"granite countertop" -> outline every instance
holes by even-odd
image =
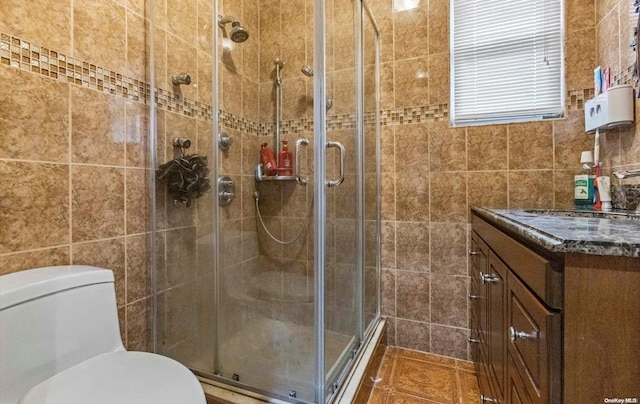
[[[486,221],[498,227],[518,235],[522,238],[552,252],[567,253],[580,253],[596,255],[640,257],[640,214],[627,212],[615,211],[608,213],[585,210],[566,210],[562,211],[537,209],[528,210],[522,209],[493,209],[478,207],[472,207],[472,211]]]

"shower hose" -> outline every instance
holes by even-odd
[[[310,203],[307,212],[305,221],[303,225],[294,237],[294,238],[289,241],[280,240],[273,235],[268,229],[264,222],[260,211],[259,204],[260,195],[258,191],[254,191],[253,195],[254,197],[256,210],[258,219],[260,224],[270,238],[276,242],[282,245],[289,245],[295,242],[302,234],[306,228],[309,222],[311,215],[310,213],[312,209],[314,201],[313,194],[312,194]]]

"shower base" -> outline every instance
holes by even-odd
[[[371,376],[376,374],[386,345],[385,323],[383,319],[378,325],[356,359],[340,390],[334,396],[333,403],[365,402],[372,387]],[[259,363],[237,359],[230,366],[245,374],[240,380],[244,384],[263,388],[271,383],[282,386],[284,382],[291,386],[291,390],[300,391],[303,395],[298,394],[298,402],[313,402],[314,386],[308,383],[313,379],[313,366],[290,368],[285,381],[275,372],[274,365],[265,368],[262,359]],[[271,403],[286,403],[297,402],[272,397],[258,392],[244,389],[239,385],[232,385],[216,379],[198,376],[207,397],[207,404],[229,403],[238,404]],[[312,330],[307,327],[296,327],[292,329],[290,323],[282,328],[277,324],[272,324],[273,330],[279,338],[295,337],[303,350],[313,349]],[[327,332],[325,363],[334,363],[350,339],[343,335]],[[241,356],[257,358],[270,351],[267,346],[273,348],[272,341],[265,340],[266,346],[261,344],[245,344]],[[280,391],[275,391],[277,395],[286,396]],[[313,358],[313,350],[306,358]],[[304,340],[308,340],[309,345],[305,344]],[[255,371],[262,368],[262,372]],[[221,358],[224,364],[225,358]]]

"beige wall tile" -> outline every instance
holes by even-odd
[[[463,276],[467,274],[467,224],[439,223],[430,223],[431,237],[431,244],[430,248],[431,254],[431,274],[441,274]]]
[[[127,300],[128,304],[134,302],[151,295],[152,291],[150,259],[149,239],[150,235],[144,234],[134,236],[126,237],[126,278]]]
[[[62,165],[4,161],[0,161],[0,175],[3,179],[3,186],[6,187],[1,198],[3,208],[0,214],[0,226],[3,230],[0,234],[0,254],[67,244],[69,240],[69,187],[68,166]]]
[[[148,82],[149,80],[147,61],[150,55],[150,50],[147,43],[149,28],[149,24],[143,17],[128,11],[127,14],[126,24],[127,48],[126,55],[127,59],[126,68],[121,68],[124,72],[132,77]]]
[[[168,31],[191,46],[195,46],[198,30],[198,23],[197,14],[198,7],[197,0],[167,0],[167,21]]]
[[[151,339],[152,333],[152,324],[151,299],[146,299],[134,303],[126,307],[127,323],[127,350],[134,351],[142,351],[153,352],[153,348]]]
[[[397,294],[396,298],[397,304],[396,311],[398,317],[418,321],[429,321],[430,317],[430,275],[426,273],[403,271],[397,271],[396,276]]]
[[[75,166],[71,167],[72,185],[72,238],[74,242],[88,241],[102,238],[115,237],[124,235],[124,169],[116,168],[89,166]]]
[[[6,255],[0,255],[0,275],[3,275],[29,269],[49,266],[62,265],[66,265],[70,264],[70,257],[69,246],[53,248]]]
[[[448,104],[450,101],[450,81],[449,58],[449,53],[442,53],[438,54],[431,54],[429,57],[429,70],[428,74],[429,78],[429,105],[440,104]]]
[[[149,155],[148,149],[149,145],[149,107],[143,104],[131,101],[125,101],[126,128],[126,145],[125,149],[126,157],[126,166],[131,167],[146,167],[148,163]]]
[[[554,170],[554,206],[556,209],[569,208],[573,207],[574,203],[574,176],[579,172],[575,170]]]
[[[602,0],[565,0],[565,24],[567,32],[574,30],[594,28],[596,23],[594,3],[598,2],[602,2]]]
[[[595,27],[583,30],[575,31],[567,31],[565,35],[565,85],[567,89],[584,89],[593,87],[593,70],[596,65],[596,58]]]
[[[449,23],[450,19],[449,12],[449,1],[445,0],[429,0],[429,17],[428,30],[429,54],[449,53]]]
[[[0,32],[14,35],[35,43],[48,46],[52,49],[67,54],[71,54],[71,3],[67,1],[53,2],[45,1],[31,2],[27,5],[23,0],[3,0],[0,4],[3,14],[0,24]]]
[[[164,89],[170,89],[169,81],[167,81],[167,34],[165,30],[161,29],[156,26],[154,36],[155,57],[154,61],[156,82],[156,87]]]
[[[424,272],[429,270],[429,223],[420,223],[396,222],[396,268],[400,270],[413,271],[422,271]]]
[[[126,234],[135,234],[145,232],[149,230],[150,226],[148,213],[150,212],[150,203],[148,181],[148,172],[143,169],[128,169],[125,170],[126,192]]]
[[[536,171],[513,171],[509,172],[509,208],[546,208],[553,206],[554,196],[554,191],[552,179],[553,172],[550,170],[540,170]]]
[[[415,59],[401,60],[394,61],[394,69],[395,107],[400,108],[424,105],[428,105],[429,83],[429,69],[427,57],[420,57]]]
[[[630,0],[619,0],[618,5],[620,28],[620,47],[621,69],[625,69],[630,66],[635,62],[636,53],[629,45],[633,39],[633,34],[637,24],[637,15],[635,12],[634,1]]]
[[[481,206],[493,208],[506,208],[508,205],[508,190],[507,171],[488,171],[484,172],[481,171],[477,172],[468,172],[468,203],[469,207],[476,206]]]
[[[466,148],[466,133],[464,128],[449,128],[447,121],[435,121],[429,123],[430,171],[463,171],[467,169]]]
[[[431,274],[431,321],[438,324],[459,327],[467,327],[467,304],[468,300],[467,293],[467,288],[468,278],[464,276],[453,276],[447,275]]]
[[[509,170],[528,169],[549,169],[553,168],[553,126],[551,122],[532,122],[530,123],[516,124],[508,126],[509,152]]]
[[[395,166],[397,173],[420,173],[425,174],[429,169],[429,143],[428,130],[429,128],[427,124],[418,124],[414,125],[400,125],[395,128],[395,146],[396,150],[395,155],[397,160]],[[388,154],[383,149],[383,161]],[[394,165],[386,165],[392,170]]]
[[[395,82],[394,63],[382,63],[380,68],[381,72],[380,74],[381,78],[380,93],[381,110],[393,109],[395,101]]]
[[[199,50],[210,55],[213,53],[213,32],[218,33],[218,26],[212,23],[214,15],[212,7],[212,3],[204,0],[197,0],[197,41]]]
[[[593,150],[594,136],[586,134],[584,127],[584,111],[578,110],[572,110],[567,113],[566,118],[553,121],[554,143],[554,169],[572,169],[577,172],[581,170],[580,157],[580,152],[584,150]]]
[[[126,64],[126,12],[124,7],[109,0],[104,1],[84,0],[75,0],[74,5],[73,15],[74,56],[93,63],[118,71]]]
[[[490,170],[503,170],[507,168],[507,125],[489,125],[487,126],[467,127],[468,171]]]
[[[125,240],[123,236],[115,239],[76,244],[72,244],[72,263],[80,265],[89,265],[107,269],[112,271],[115,279],[115,286],[116,298],[118,307],[123,307],[126,303],[126,280],[125,257]]]
[[[213,101],[213,89],[212,85],[213,79],[213,72],[212,57],[205,53],[198,51],[198,81],[197,86],[198,100],[205,105],[212,105]]]
[[[424,39],[429,37],[429,32],[430,18],[428,2],[425,3],[416,8],[400,12],[393,12],[394,36],[394,58],[396,61],[406,59],[414,58],[428,55],[430,53],[429,46],[430,43]]]
[[[618,7],[615,4],[615,9],[606,15],[596,26],[596,63],[603,67],[609,66],[613,72],[617,72],[621,70],[620,59],[620,48],[619,25],[619,16],[617,12]]]
[[[452,172],[444,173],[430,173],[430,203],[431,211],[430,220],[433,222],[466,222],[468,213],[467,198],[467,173],[463,172]]]
[[[595,14],[596,18],[595,20],[596,24],[600,23],[611,14],[615,14],[616,12],[613,8],[617,6],[618,0],[595,0]]]
[[[411,321],[398,318],[393,322],[395,323],[396,333],[395,345],[406,348],[428,352],[430,351],[430,324],[425,322]]]
[[[468,359],[467,351],[468,343],[467,339],[469,335],[468,330],[465,329],[449,327],[432,324],[431,327],[431,352],[441,355],[462,359]]]
[[[124,100],[92,90],[73,86],[71,90],[72,110],[72,161],[76,163],[98,164],[124,166],[125,158],[125,104]]]
[[[0,142],[0,158],[64,162],[68,162],[69,92],[69,85],[58,82],[32,74],[4,66],[0,66],[0,86],[3,90],[3,94],[0,98],[0,126],[2,130],[2,142]]]
[[[408,221],[429,221],[430,191],[429,178],[425,177],[413,175],[408,176],[400,174],[396,176],[396,216],[397,220]]]

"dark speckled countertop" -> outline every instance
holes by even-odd
[[[618,211],[609,213],[590,211],[564,211],[533,209],[492,209],[477,207],[472,207],[472,211],[481,218],[497,227],[518,235],[522,238],[552,252],[567,253],[580,253],[598,255],[640,257],[640,214],[628,214]]]

